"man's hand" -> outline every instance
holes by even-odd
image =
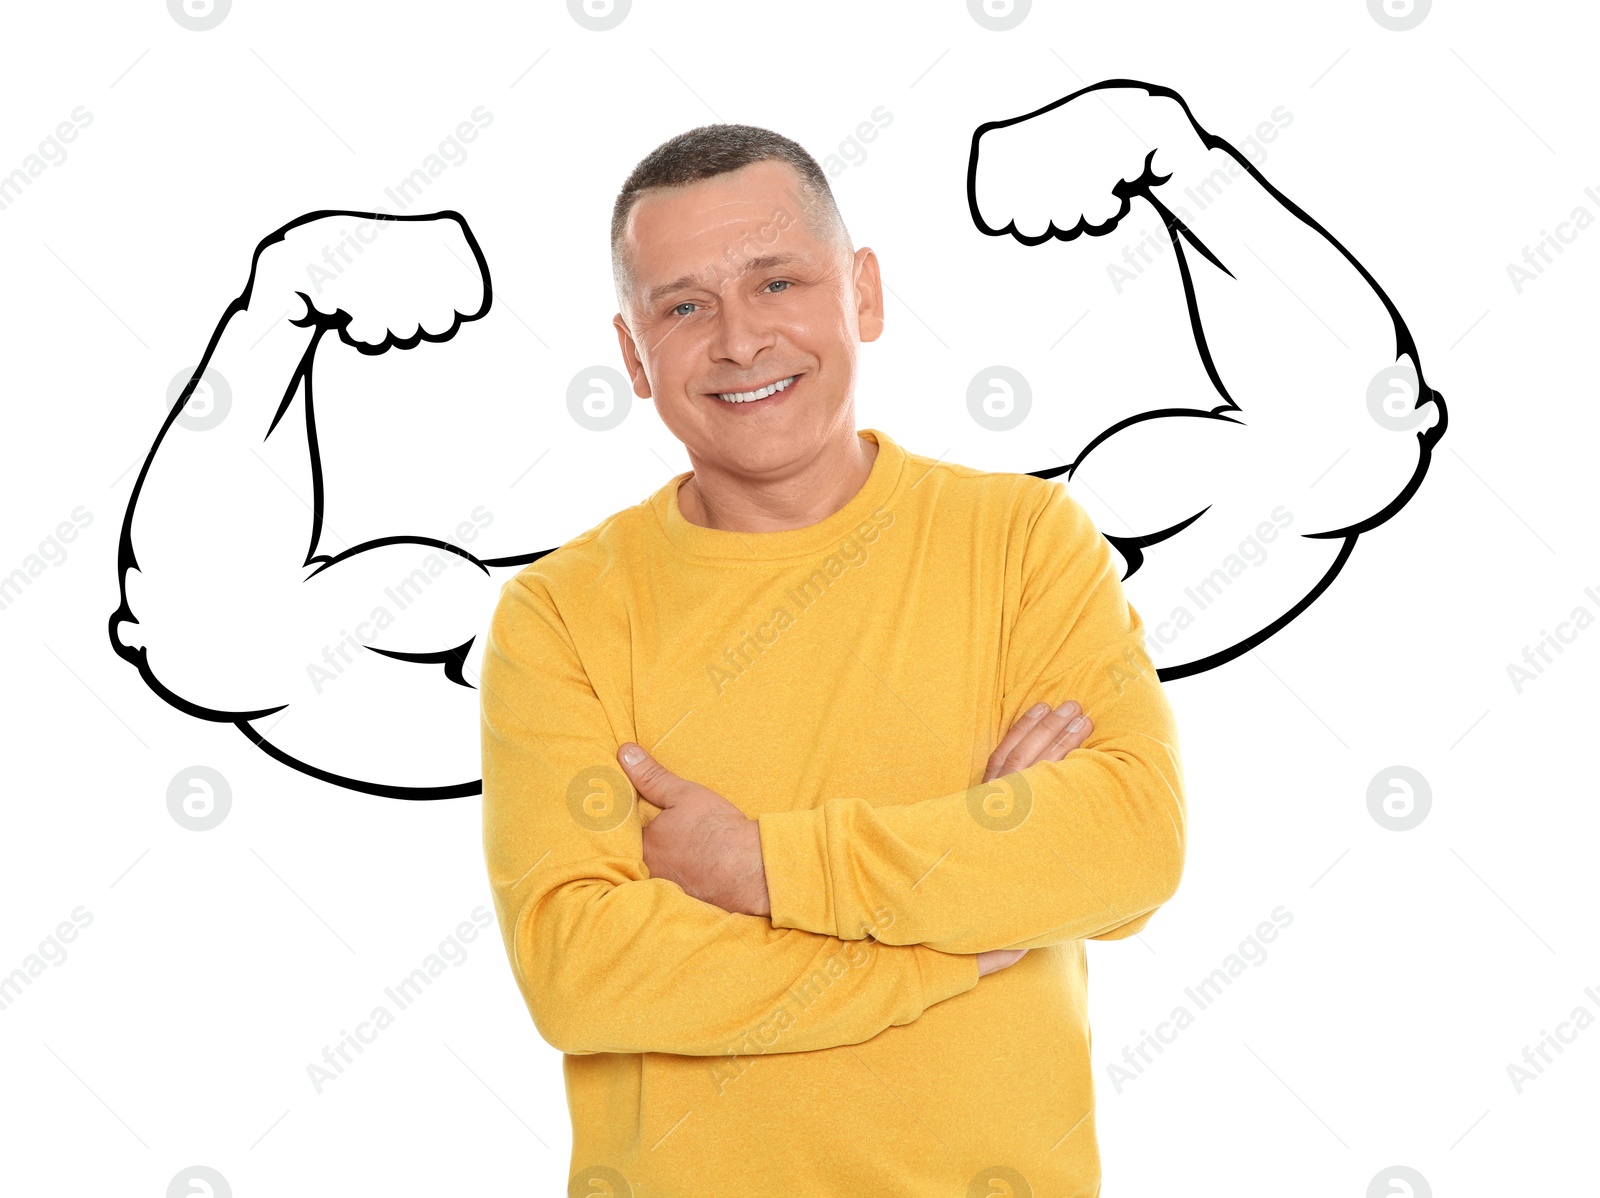
[[[632,741],[619,746],[618,760],[640,797],[663,811],[642,829],[644,861],[652,876],[674,880],[687,894],[731,912],[766,916],[771,912],[761,851],[758,822],[745,816],[735,805],[706,787],[672,773]]]
[[[1052,711],[1046,703],[1038,703],[1021,717],[990,756],[983,782],[1024,769],[1040,761],[1058,761],[1086,741],[1094,726],[1076,701],[1068,700]]]
[[[983,781],[987,782],[1044,760],[1059,760],[1086,740],[1093,726],[1076,701],[1069,700],[1053,711],[1042,701],[1023,715],[1003,739],[990,758]],[[1018,962],[1030,950],[996,949],[977,954],[979,977],[1002,970]]]

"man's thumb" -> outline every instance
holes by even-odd
[[[667,804],[661,800],[668,798],[666,782],[674,776],[658,763],[641,747],[634,742],[628,741],[619,746],[618,758],[632,783],[644,798],[660,808]]]

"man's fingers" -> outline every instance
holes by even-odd
[[[656,807],[665,808],[671,806],[674,796],[673,782],[677,780],[677,776],[662,766],[647,752],[634,742],[628,741],[618,747],[617,758],[628,778],[640,796]]]
[[[1019,745],[1015,755],[1027,766],[1042,760],[1060,760],[1069,752],[1083,743],[1092,729],[1092,722],[1074,700],[1063,705],[1044,720]]]
[[[1076,730],[1069,732],[1064,729],[1057,738],[1040,751],[1038,760],[1058,761],[1064,758],[1068,753],[1082,745],[1093,731],[1093,721],[1086,715],[1082,715],[1080,724]]]
[[[983,781],[988,782],[1008,771],[1002,768],[1012,751],[1039,723],[1050,711],[1049,705],[1041,702],[1028,710],[1007,733],[990,757]]]
[[[980,977],[1002,970],[1019,961],[1029,950],[1024,949],[990,950],[977,954],[978,971]]]
[[[1083,743],[1093,725],[1085,716],[1084,722],[1074,729],[1071,724],[1082,715],[1082,708],[1074,699],[1068,701],[1038,717],[1023,716],[991,758],[985,781],[1025,768],[1041,760],[1058,760],[1073,748]]]

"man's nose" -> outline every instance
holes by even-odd
[[[744,364],[752,363],[762,350],[770,348],[776,341],[772,322],[749,297],[742,295],[736,284],[723,289],[714,332],[709,348],[714,357]]]

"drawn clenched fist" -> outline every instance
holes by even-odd
[[[308,309],[296,322],[336,329],[341,339],[362,352],[372,354],[449,338],[462,322],[479,318],[489,310],[491,291],[486,262],[463,218],[454,211],[408,217],[356,212],[318,212],[291,223],[263,242],[258,250],[247,295],[250,304],[282,305],[298,294]]]
[[[1082,90],[1026,115],[980,125],[974,134],[969,164],[968,197],[973,219],[986,234],[999,235],[1009,232],[1024,244],[1037,244],[1053,236],[1062,240],[1107,234],[1130,209],[1131,197],[1169,175],[1177,162],[1206,151],[1205,134],[1193,121],[1179,96],[1165,88],[1126,80],[1110,80]]]

